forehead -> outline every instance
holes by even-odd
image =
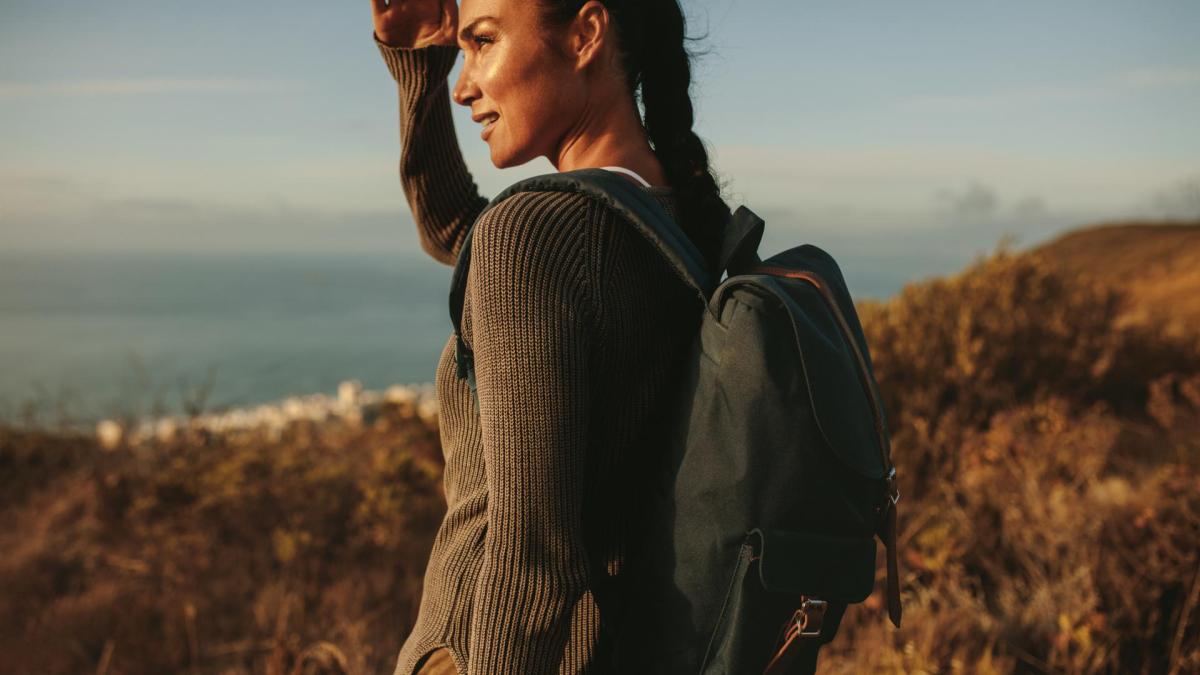
[[[459,10],[459,27],[468,26],[474,20],[485,17],[493,17],[501,21],[519,23],[535,20],[540,6],[540,0],[461,0]]]

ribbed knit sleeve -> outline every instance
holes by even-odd
[[[574,631],[577,644],[593,644],[589,575],[582,523],[591,382],[589,363],[597,314],[589,226],[595,224],[594,206],[582,197],[567,199],[560,192],[516,194],[488,212],[474,229],[468,284],[472,305],[472,331],[488,498],[483,560],[476,585],[469,635],[469,675],[536,675],[585,671],[589,654],[571,653],[566,643]]]
[[[457,47],[437,46],[413,49],[391,47],[375,39],[391,75],[398,83],[401,151],[399,164],[401,183],[416,223],[422,248],[438,261],[453,266],[469,228],[486,204],[464,162],[456,137],[451,115],[447,78],[458,53]]]

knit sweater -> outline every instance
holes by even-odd
[[[472,253],[462,318],[463,339],[474,353],[478,407],[465,380],[457,378],[452,333],[446,342],[436,370],[447,511],[434,540],[426,571],[418,617],[400,652],[395,674],[410,675],[423,655],[439,647],[448,648],[460,672],[477,675],[603,674],[611,648],[601,631],[601,609],[593,593],[600,574],[614,577],[620,594],[626,545],[645,500],[637,479],[662,449],[652,441],[700,317],[698,301],[657,252],[626,220],[584,195],[553,192],[521,193],[508,198],[476,220],[486,205],[463,161],[452,126],[447,78],[458,51],[454,48],[399,49],[378,45],[400,91],[401,180],[426,253],[452,265],[473,222]],[[673,214],[670,188],[647,188]]]

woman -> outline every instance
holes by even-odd
[[[553,192],[518,193],[475,220],[485,205],[464,165],[451,122],[449,99],[470,108],[496,167],[515,166],[544,155],[561,171],[593,167],[610,167],[644,186],[673,216],[710,262],[717,258],[724,219],[729,217],[699,138],[693,132],[684,21],[676,0],[463,0],[461,10],[450,0],[374,0],[375,38],[400,91],[401,179],[426,252],[452,265],[473,222],[472,258],[463,313],[463,338],[474,354],[479,408],[455,370],[454,337],[447,341],[436,370],[448,509],[431,551],[417,623],[401,649],[395,673],[498,675],[613,672],[613,632],[628,598],[628,551],[645,503],[638,479],[659,450],[653,442],[657,409],[668,401],[677,369],[701,317],[693,295],[646,240],[619,216],[582,195]],[[463,70],[451,92],[445,82],[461,47]]]

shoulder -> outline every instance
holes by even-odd
[[[557,232],[563,235],[578,234],[590,228],[598,226],[611,219],[613,215],[611,211],[588,196],[577,193],[558,191],[527,191],[513,194],[488,209],[476,224],[477,234],[489,238],[501,231],[514,235],[533,236],[544,233]]]
[[[514,265],[558,265],[569,264],[576,267],[593,267],[603,241],[609,238],[615,227],[616,216],[611,210],[586,195],[556,191],[528,191],[512,195],[488,209],[475,224],[472,236],[472,267],[502,268]]]
[[[571,307],[564,316],[595,319],[600,313],[601,300],[599,290],[606,241],[614,228],[615,213],[586,195],[556,191],[529,191],[512,195],[488,209],[475,223],[472,234],[468,289],[474,299],[483,304],[523,306],[528,313],[536,314],[549,308]]]

